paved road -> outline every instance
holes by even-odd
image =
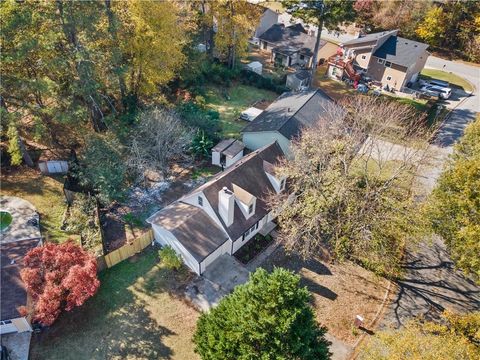
[[[446,309],[463,312],[468,311],[480,310],[480,287],[459,271],[455,270],[442,240],[438,238],[421,243],[418,247],[409,251],[403,265],[405,272],[404,278],[397,281],[398,291],[394,301],[388,309],[384,318],[384,325],[399,327],[414,316],[422,315],[430,319],[438,319],[442,311]],[[452,152],[454,143],[462,136],[465,126],[475,119],[476,113],[480,111],[480,99],[477,94],[477,89],[480,89],[480,69],[460,63],[444,60],[434,57],[429,57],[428,66],[454,72],[472,82],[476,88],[473,95],[464,99],[451,113],[439,130],[432,148],[435,155],[435,160],[431,166],[423,171],[423,183],[427,194],[433,189],[447,157]]]

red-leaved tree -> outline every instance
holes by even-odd
[[[80,306],[89,298],[94,295],[99,287],[100,283],[97,277],[97,268],[96,259],[80,247],[71,241],[56,245],[51,243],[30,250],[24,258],[24,267],[21,272],[21,277],[34,303],[33,320],[49,326],[54,323],[62,310],[70,311],[76,306]]]

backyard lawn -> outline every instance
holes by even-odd
[[[195,330],[199,313],[172,295],[188,280],[189,274],[185,269],[175,272],[168,270],[161,265],[156,251],[149,247],[140,254],[113,267],[100,274],[101,286],[99,292],[82,307],[62,315],[51,328],[33,336],[30,354],[30,360],[52,359],[199,359],[193,351],[192,336]]]
[[[40,222],[42,235],[52,241],[62,241],[67,239],[69,235],[60,229],[63,215],[66,209],[66,204],[63,192],[63,178],[43,176],[39,171],[31,169],[25,166],[15,169],[10,172],[2,171],[1,182],[1,195],[17,196],[30,202],[35,206],[40,215]]]
[[[236,138],[240,138],[240,131],[249,123],[238,118],[241,112],[251,106],[256,102],[261,100],[272,101],[279,96],[274,92],[261,89],[251,86],[240,84],[235,84],[228,88],[212,85],[207,86],[205,98],[208,106],[220,113],[220,119],[223,131],[222,137],[227,138],[231,137]]]
[[[449,82],[450,84],[461,88],[467,92],[473,91],[472,85],[466,80],[461,77],[456,75],[452,73],[434,69],[426,69],[428,68],[422,70],[421,77],[427,80],[435,79]]]

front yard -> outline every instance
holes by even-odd
[[[430,80],[435,79],[449,82],[453,86],[463,89],[465,92],[469,92],[474,91],[472,85],[466,80],[461,77],[450,72],[446,72],[441,70],[424,68],[421,73],[421,78],[426,80]]]
[[[208,107],[212,108],[220,113],[220,120],[223,132],[222,133],[222,138],[240,138],[240,131],[249,123],[239,119],[240,113],[258,101],[264,100],[267,102],[271,102],[279,96],[276,93],[271,91],[261,89],[251,86],[240,84],[234,84],[229,88],[223,87],[216,85],[210,85],[206,86],[206,94],[205,99]]]
[[[161,265],[156,251],[149,247],[141,253],[107,270],[100,274],[101,286],[99,292],[82,307],[62,315],[51,328],[32,336],[31,353],[30,360],[54,359],[197,359],[191,339],[195,330],[198,313],[179,299],[175,295],[188,280],[190,274],[184,269],[174,273]]]
[[[270,271],[276,266],[284,267],[298,273],[301,277],[301,284],[307,287],[312,295],[312,304],[315,308],[317,320],[320,324],[325,325],[333,336],[345,343],[351,345],[358,339],[362,332],[352,326],[356,315],[361,315],[365,320],[365,327],[373,320],[379,308],[388,285],[388,281],[359,266],[349,262],[329,264],[316,259],[304,261],[297,256],[287,256],[281,246],[276,251],[272,253],[262,267]]]

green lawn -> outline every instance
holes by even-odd
[[[36,171],[27,167],[21,167],[10,173],[2,171],[1,184],[1,194],[4,195],[16,196],[31,202],[36,208],[40,215],[40,222],[42,235],[52,241],[64,241],[70,236],[60,229],[63,215],[66,209],[66,203],[63,191],[63,177],[50,177],[41,175],[39,171]]]
[[[30,360],[49,359],[173,359],[199,359],[193,351],[192,336],[195,330],[198,312],[170,294],[186,281],[189,275],[185,268],[176,273],[166,269],[159,263],[157,252],[149,247],[140,254],[113,267],[100,274],[101,287],[96,295],[81,307],[62,315],[50,329],[33,335],[30,353]]]
[[[451,73],[439,70],[433,69],[424,69],[421,73],[421,77],[427,80],[432,79],[436,79],[446,81],[453,85],[461,88],[467,92],[473,91],[472,85],[466,80],[461,77]]]
[[[220,113],[220,119],[223,132],[222,137],[226,138],[231,137],[236,138],[240,138],[240,131],[249,123],[238,118],[241,112],[249,107],[257,101],[262,100],[272,101],[279,96],[274,92],[257,88],[252,86],[239,84],[235,84],[229,88],[212,85],[207,85],[205,98],[208,106]]]

